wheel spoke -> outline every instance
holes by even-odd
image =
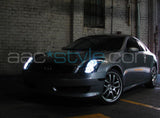
[[[112,86],[114,87],[114,89],[120,88],[120,85],[116,86]]]
[[[110,93],[112,97],[113,100],[114,96],[113,92],[110,92]]]
[[[107,99],[110,95],[110,92],[108,92],[108,95],[107,93],[106,97]]]
[[[117,81],[113,83],[114,85],[119,84],[119,81]]]
[[[117,96],[119,93],[119,91],[117,91],[116,94]]]
[[[109,75],[109,82],[113,81],[112,80],[112,77],[110,73]]]
[[[109,84],[110,82],[106,79],[105,78],[105,82]]]
[[[109,88],[107,88],[103,93],[104,96],[109,90]]]
[[[116,89],[114,88],[113,89],[113,90],[116,94]]]
[[[155,77],[157,74],[156,68],[153,68],[152,73],[152,77]]]
[[[118,93],[120,89],[119,90],[120,86],[117,87],[114,87],[113,90],[116,94],[117,96],[117,92]]]
[[[113,84],[115,80],[115,75],[113,75],[113,82],[112,80]]]
[[[157,71],[155,67],[152,69],[152,82],[154,86],[156,85],[157,77]]]

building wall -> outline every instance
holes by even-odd
[[[43,51],[43,52],[55,49],[58,49],[68,44],[70,41],[75,40],[83,36],[91,35],[96,34],[109,34],[113,33],[114,34],[119,31],[123,34],[126,34],[136,36],[136,0],[131,0],[131,14],[130,18],[131,24],[128,24],[128,13],[127,0],[113,0],[113,18],[111,17],[112,7],[112,0],[105,0],[105,28],[92,28],[84,27],[84,22],[83,24],[84,18],[84,0],[24,0],[0,0],[0,61],[0,74],[20,74],[22,69],[22,65],[24,65],[20,63],[16,64],[9,64],[7,61],[9,52],[17,52],[21,54],[23,52],[32,52]],[[148,45],[148,0],[141,0],[140,7],[141,18],[140,19],[141,23],[140,28],[141,39]],[[111,23],[113,23],[113,27],[111,27]],[[73,1],[73,7],[71,6]],[[110,30],[113,29],[113,32]]]
[[[149,17],[148,12],[148,0],[141,0],[140,7],[140,39],[147,45],[148,45],[149,35],[148,36],[149,29],[148,24],[149,20],[148,22]]]
[[[83,6],[84,0],[74,0],[74,21],[73,36],[74,40],[75,40],[80,37],[89,35],[100,34],[112,34],[110,33],[117,34],[115,33],[120,32],[123,34],[131,35],[136,36],[136,0],[131,0],[130,5],[130,10],[131,8],[130,15],[130,25],[128,22],[129,17],[128,14],[129,11],[127,5],[128,7],[128,2],[125,0],[113,0],[113,19],[111,15],[112,5],[112,0],[105,0],[105,28],[92,28],[84,27],[83,18],[84,20],[83,11]],[[142,0],[140,4],[140,38],[147,46],[148,44],[148,0]],[[112,26],[113,31],[111,33],[111,28]],[[111,26],[111,23],[112,21],[113,25]]]
[[[115,32],[120,31],[122,32],[122,34],[134,35],[136,34],[135,30],[136,30],[135,13],[136,12],[135,7],[135,0],[131,0],[130,3],[125,0],[117,0],[119,1],[114,0],[114,4],[113,9],[114,12],[113,17],[113,33],[117,33]],[[129,11],[129,5],[130,7],[130,14],[131,14],[130,16],[128,15]],[[129,22],[129,18],[130,20],[130,25]]]
[[[32,52],[43,51],[52,50],[52,47],[59,48],[64,46],[70,42],[70,0],[0,0],[0,74],[11,74],[20,73],[22,68],[22,64],[11,64],[7,63],[8,53],[13,52],[17,52],[21,54],[23,52]]]

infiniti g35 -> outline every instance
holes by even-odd
[[[92,97],[97,96],[102,102],[107,103],[111,103],[116,102],[124,91],[138,85],[143,84],[147,87],[154,88],[157,77],[157,61],[156,57],[140,40],[136,38],[131,36],[121,35],[95,35],[81,38],[75,41],[74,42],[58,51],[49,52],[45,54],[38,55],[34,57],[30,57],[27,61],[24,66],[23,73],[24,81],[27,85],[38,88],[40,90],[45,90],[50,91],[53,95],[72,97]],[[44,63],[36,63],[41,60]]]

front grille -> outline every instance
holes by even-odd
[[[63,64],[49,63],[44,63],[42,64],[32,64],[31,67],[32,72],[33,71],[39,72],[52,73],[56,73],[54,74],[59,73],[73,73],[75,71],[76,67],[75,65],[69,64]]]

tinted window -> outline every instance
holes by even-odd
[[[120,50],[123,44],[124,38],[116,37],[84,37],[86,38],[82,38],[77,40],[73,43],[66,47],[65,49],[72,50],[88,50],[90,48],[92,50],[101,50],[112,51],[116,51]]]
[[[126,49],[128,50],[130,48],[134,48],[132,47],[137,48],[140,50],[141,50],[138,44],[136,39],[131,38],[129,40],[128,38]]]

